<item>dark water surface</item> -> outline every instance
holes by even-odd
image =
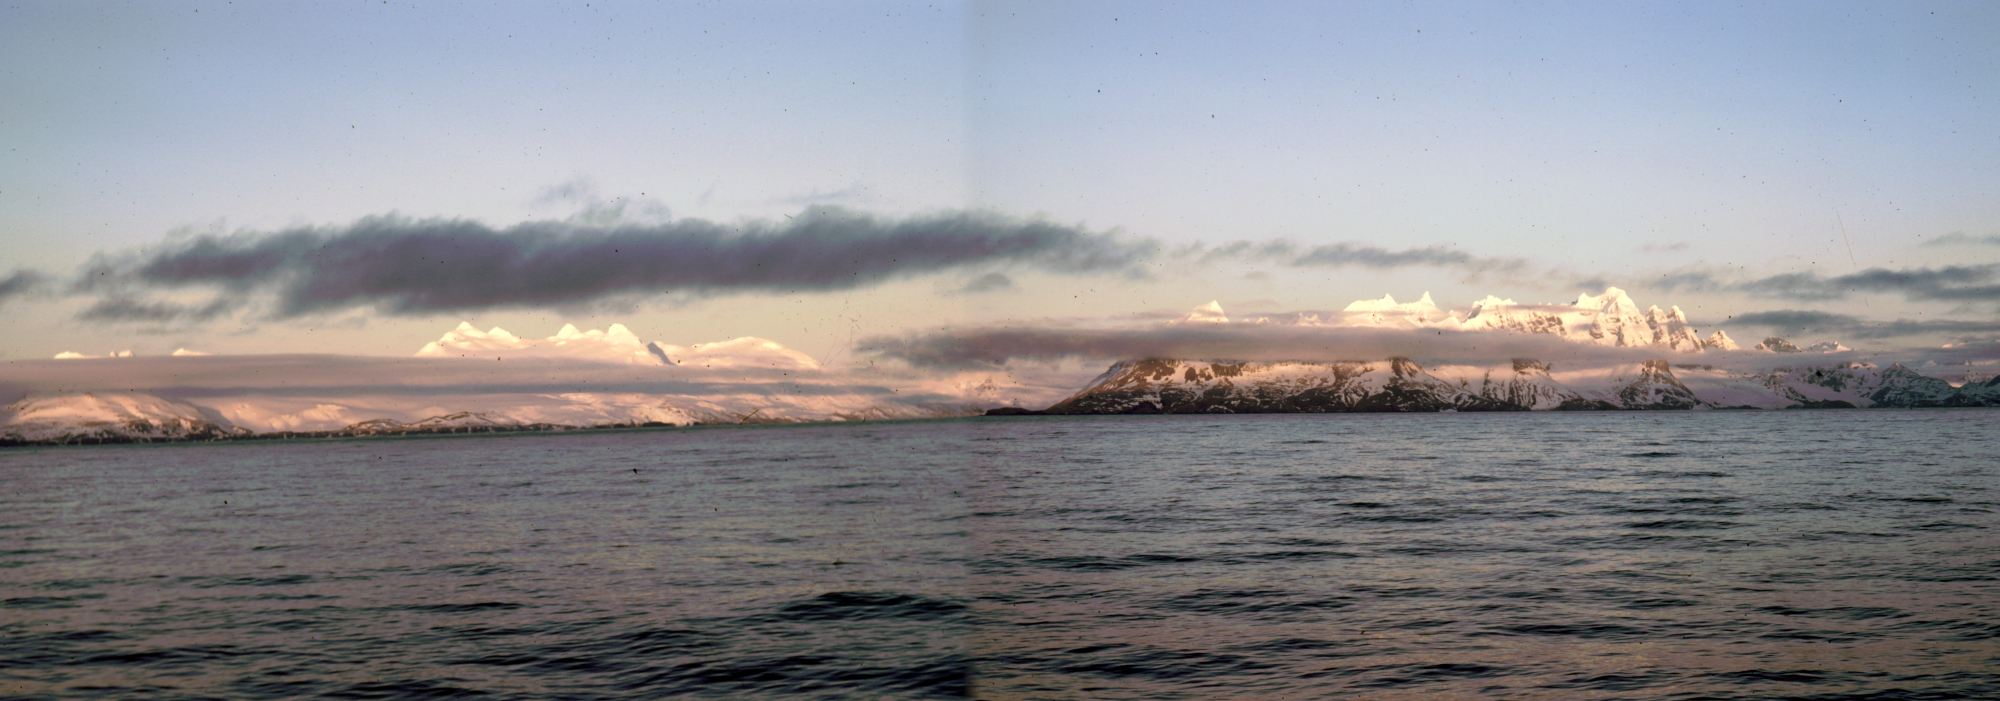
[[[1355,697],[2000,699],[2000,410],[1885,411],[1028,418],[812,427],[0,451],[0,694],[34,697],[654,697],[667,695],[1063,698]]]

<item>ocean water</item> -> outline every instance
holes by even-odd
[[[295,698],[545,697],[1438,698],[2000,699],[2000,410],[1879,411],[1256,416],[1066,417],[479,437],[0,450],[0,695],[24,697]]]

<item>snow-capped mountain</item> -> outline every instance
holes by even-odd
[[[586,331],[569,324],[547,338],[525,338],[498,327],[483,330],[463,322],[409,359],[237,355],[207,358],[169,357],[122,360],[37,361],[0,368],[0,388],[22,387],[27,398],[0,412],[0,443],[119,442],[284,435],[335,436],[537,430],[667,425],[816,422],[973,415],[1000,403],[948,388],[918,386],[892,375],[823,369],[812,357],[769,340],[751,337],[684,346],[645,342],[624,325]],[[184,395],[181,377],[200,391],[192,401],[175,401],[137,391],[94,392],[100,385],[130,388],[137,377],[165,396]],[[383,386],[421,387],[422,391],[383,391]],[[275,379],[241,384],[237,375]],[[981,393],[998,394],[1002,390],[988,381]],[[535,362],[495,364],[494,360],[530,359]],[[359,374],[351,378],[339,373],[350,366]]]
[[[74,351],[65,350],[54,355],[52,359],[61,360],[71,360],[105,358],[130,358],[135,357],[134,351],[128,350],[122,350],[112,351],[104,355],[90,355]]]
[[[1957,392],[1952,401],[1953,405],[1972,406],[2000,406],[2000,376],[1994,376],[1983,382],[1973,383],[1968,383],[1958,388]]]
[[[1226,324],[1231,322],[1217,299],[1194,308],[1185,316],[1171,323],[1184,324]]]
[[[229,400],[212,407],[137,393],[83,393],[31,397],[0,409],[0,445],[151,442],[286,436],[335,437],[464,433],[711,424],[828,422],[977,415],[983,405],[898,401],[870,391],[844,391],[827,387],[795,393],[747,391],[698,395],[663,395],[636,393],[569,393],[424,397],[424,404],[384,405],[379,401],[318,400],[308,408],[288,409],[285,399]]]
[[[1385,328],[1429,328],[1441,325],[1457,325],[1463,323],[1463,319],[1456,314],[1443,311],[1437,306],[1429,293],[1425,292],[1418,301],[1398,304],[1392,294],[1386,294],[1378,299],[1358,300],[1347,305],[1342,311],[1345,324],[1349,325]]]
[[[1490,295],[1475,302],[1465,311],[1440,308],[1428,292],[1413,302],[1399,303],[1393,295],[1355,301],[1332,315],[1299,314],[1290,323],[1303,326],[1488,331],[1548,335],[1575,342],[1618,348],[1643,348],[1680,353],[1739,350],[1739,344],[1724,331],[1717,330],[1703,338],[1677,305],[1663,309],[1656,305],[1641,309],[1622,288],[1608,287],[1601,294],[1581,294],[1572,302],[1532,305]],[[1841,352],[1848,348],[1827,340],[1804,350],[1775,337],[1757,345],[1756,349],[1777,352]],[[1232,323],[1218,302],[1209,302],[1173,323]]]
[[[1367,362],[1257,362],[1243,363],[1156,359],[1119,362],[1075,394],[1046,409],[1053,414],[1202,413],[1306,413],[1398,411],[1474,411],[1608,409],[1662,409],[2000,406],[2000,380],[1958,388],[1899,366],[1881,368],[1855,363],[1838,367],[1754,374],[1734,373],[1700,365],[1676,366],[1665,360],[1653,360],[1602,369],[1555,372],[1539,361],[1520,359],[1501,367],[1445,366],[1429,370],[1406,358]]]
[[[151,395],[127,393],[83,393],[26,398],[0,409],[0,443],[56,443],[141,442],[159,440],[198,440],[237,437],[248,433],[213,413],[187,403],[167,400]]]
[[[541,339],[523,339],[497,326],[483,332],[469,322],[463,322],[416,352],[418,357],[513,358],[564,358],[635,364],[663,365],[671,363],[657,346],[643,342],[624,325],[615,323],[603,330],[582,331],[572,324],[565,324],[555,335]]]
[[[1960,397],[1961,392],[1945,381],[1923,375],[1897,364],[1884,368],[1864,363],[1847,363],[1829,367],[1781,368],[1765,374],[1758,379],[1779,396],[1809,406],[1889,406],[1894,407],[1951,405],[1982,398],[1971,395]]]
[[[616,323],[603,330],[580,330],[572,324],[565,324],[555,335],[541,339],[521,338],[497,326],[483,332],[467,321],[417,351],[418,357],[509,358],[560,358],[643,365],[684,366],[715,369],[773,369],[787,371],[820,370],[819,362],[807,355],[767,339],[748,337],[682,346],[643,341],[626,326]]]

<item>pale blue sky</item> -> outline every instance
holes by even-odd
[[[0,273],[21,266],[66,273],[94,253],[149,246],[176,230],[338,223],[381,212],[470,217],[498,224],[567,215],[575,203],[537,201],[550,186],[585,181],[606,197],[645,195],[684,218],[776,217],[819,201],[890,214],[979,206],[1178,242],[1287,238],[1309,243],[1358,240],[1388,247],[1441,244],[1599,274],[1644,294],[1647,277],[1694,263],[1761,274],[1994,260],[1994,248],[1917,247],[1944,233],[2000,234],[2000,6],[1966,3],[797,3],[592,3],[8,2],[0,5]],[[1464,280],[1450,271],[1310,271],[1258,282],[1236,267],[1147,281],[1021,278],[1025,288],[1007,297],[940,297],[940,282],[911,281],[860,292],[781,299],[738,297],[620,315],[643,334],[681,343],[754,332],[828,355],[854,334],[994,318],[1183,308],[1216,297],[1319,309],[1386,292],[1464,302],[1489,292],[1540,300],[1575,296],[1545,280]],[[294,323],[158,334],[138,346],[191,342],[247,350],[337,349],[400,353],[451,325],[445,319],[347,320],[345,332]],[[58,300],[5,313],[44,331],[0,341],[0,356],[128,344],[136,331],[71,322],[74,305]],[[1685,290],[1643,297],[1715,317],[1784,304]],[[1991,317],[1994,310],[1862,298],[1871,315],[1951,314]],[[495,313],[477,320],[546,335],[561,319],[547,310]]]

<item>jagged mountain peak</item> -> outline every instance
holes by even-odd
[[[1475,317],[1484,311],[1495,310],[1505,307],[1518,306],[1518,302],[1510,298],[1502,298],[1490,294],[1474,302],[1471,308],[1471,312],[1467,317]]]
[[[1207,323],[1224,324],[1231,322],[1218,300],[1212,300],[1204,304],[1196,306],[1185,316],[1174,322],[1185,324],[1203,324]]]
[[[1802,352],[1801,348],[1784,338],[1773,336],[1765,339],[1755,346],[1755,350],[1771,352],[1788,353],[1795,353]]]
[[[1634,314],[1638,313],[1638,307],[1625,290],[1615,286],[1607,286],[1602,293],[1595,295],[1585,293],[1579,295],[1574,306],[1581,309],[1593,309],[1605,311],[1617,311],[1623,313]]]
[[[1718,330],[1703,341],[1704,348],[1712,350],[1729,351],[1739,350],[1741,346],[1723,330]]]
[[[1360,300],[1348,304],[1342,311],[1349,312],[1395,312],[1418,313],[1439,311],[1430,293],[1426,290],[1417,301],[1406,303],[1398,303],[1392,294],[1385,293],[1381,298]]]

